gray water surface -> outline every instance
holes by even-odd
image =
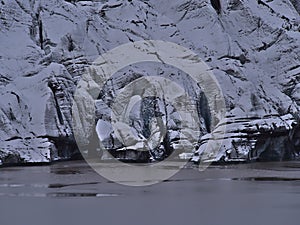
[[[241,225],[300,225],[300,162],[262,163],[246,164],[223,166],[212,166],[203,172],[199,172],[196,168],[183,169],[170,179],[155,185],[140,187],[130,187],[116,184],[101,177],[83,161],[63,162],[47,166],[25,167],[14,167],[0,168],[0,225],[77,225],[92,224],[115,225],[157,225]]]

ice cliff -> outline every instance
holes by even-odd
[[[216,129],[226,125],[227,131],[220,151],[212,156],[205,153],[205,146],[210,136],[210,125],[211,115],[200,87],[194,84],[188,75],[177,69],[163,64],[145,63],[130,66],[117,73],[108,83],[96,103],[98,124],[95,132],[87,133],[85,139],[90,140],[97,134],[116,157],[146,160],[150,158],[161,159],[174,149],[189,153],[194,153],[193,160],[224,161],[273,160],[296,159],[300,151],[300,129],[299,124],[300,96],[300,3],[296,0],[233,0],[221,1],[221,10],[216,10],[212,5],[210,0],[130,0],[126,1],[98,0],[83,1],[77,0],[0,0],[0,163],[50,162],[54,160],[75,158],[79,155],[72,131],[71,113],[73,95],[77,84],[88,67],[102,54],[122,44],[148,39],[174,42],[191,50],[204,60],[216,77],[223,91],[227,109],[226,118],[217,125]],[[149,75],[156,75],[177,81],[192,97],[200,119],[199,140],[192,149],[178,142],[180,119],[170,104],[168,107],[162,99],[145,99],[136,104],[130,120],[135,131],[145,137],[149,137],[151,119],[160,113],[167,124],[166,139],[151,153],[140,153],[124,147],[116,138],[109,125],[108,106],[126,85],[138,78]]]

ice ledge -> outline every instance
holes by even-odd
[[[58,159],[57,155],[55,154],[57,151],[55,146],[49,139],[45,138],[36,138],[28,140],[24,139],[17,139],[4,142],[3,141],[4,145],[0,149],[0,165],[16,164],[35,163],[49,163]]]
[[[282,116],[276,115],[269,115],[261,118],[255,117],[244,118],[240,117],[227,118],[215,129],[213,133],[218,133],[218,131],[221,127],[226,126],[226,132],[223,138],[214,141],[218,141],[221,143],[218,151],[212,152],[207,152],[208,141],[212,138],[212,134],[208,134],[202,137],[200,141],[199,147],[195,152],[192,161],[197,163],[202,162],[218,162],[222,161],[227,162],[253,161],[258,160],[285,160],[297,157],[298,153],[296,144],[293,139],[298,129],[298,124],[295,118],[290,113]]]

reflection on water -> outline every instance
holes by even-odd
[[[65,184],[50,184],[49,183],[48,188],[61,188],[71,186],[87,185],[91,185],[98,184],[101,182],[90,182],[86,183],[81,183]]]
[[[0,193],[0,197],[27,197],[42,198],[46,197],[57,198],[61,198],[80,197],[94,197],[98,198],[103,197],[116,197],[120,195],[115,194],[111,194],[93,193],[82,193],[58,192],[54,192],[52,193],[10,193],[6,194],[4,193]]]
[[[50,172],[60,175],[59,174],[63,175],[68,174],[81,174],[81,171],[77,170],[67,169],[63,169],[59,170],[54,170]]]
[[[300,178],[295,178],[279,177],[244,177],[240,178],[234,178],[231,180],[253,181],[300,181]]]
[[[121,193],[102,193],[101,188],[114,183],[101,177],[97,174],[83,161],[77,161],[75,162],[62,162],[51,165],[38,167],[16,167],[0,168],[0,196],[31,197],[94,197],[119,196]],[[212,166],[203,172],[197,171],[196,166],[188,166],[177,175],[169,179],[162,182],[171,184],[175,186],[179,183],[190,183],[191,188],[194,182],[197,185],[209,182],[213,185],[213,182],[229,183],[232,185],[247,185],[242,182],[270,182],[278,186],[283,186],[290,185],[294,186],[300,184],[300,162],[297,161],[293,162],[261,163],[230,165],[218,165]],[[99,165],[101,166],[112,168],[117,165],[111,163],[104,163]],[[175,161],[174,165],[169,165],[162,169],[173,169],[177,166]],[[53,188],[64,192],[52,192]],[[256,183],[249,183],[249,187]],[[231,183],[233,182],[241,182],[239,183]]]
[[[75,193],[61,192],[58,192],[54,193],[49,193],[48,192],[47,197],[116,197],[120,195],[114,194],[109,194],[93,193]]]
[[[1,225],[15,225],[24,224],[23,218],[29,217],[32,225],[46,225],[61,224],[65,225],[100,224],[140,224],[144,225],[165,224],[180,225],[184,224],[215,225],[262,225],[266,224],[275,225],[299,225],[300,197],[300,162],[260,163],[229,165],[215,165],[202,172],[198,171],[194,166],[188,166],[173,177],[156,185],[144,187],[131,187],[119,185],[101,177],[83,161],[61,162],[46,166],[0,168],[0,207]],[[108,168],[114,168],[114,163],[103,163],[99,165]],[[176,169],[176,163],[160,169]],[[16,213],[24,216],[15,217]]]

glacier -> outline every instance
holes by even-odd
[[[145,62],[129,66],[117,72],[104,87],[99,99],[95,100],[97,123],[97,128],[82,133],[87,148],[98,148],[90,145],[92,139],[99,138],[115,157],[133,160],[161,160],[174,150],[184,157],[191,156],[194,162],[206,161],[211,162],[233,162],[261,160],[285,160],[298,159],[300,150],[300,129],[299,124],[300,98],[300,3],[296,0],[265,1],[261,0],[233,0],[221,1],[221,12],[216,11],[209,0],[130,0],[126,1],[110,0],[0,0],[0,159],[0,164],[25,163],[47,163],[58,160],[79,158],[80,154],[73,132],[72,115],[73,98],[78,82],[98,57],[112,49],[126,43],[144,40],[161,40],[175,43],[193,51],[208,65],[220,84],[226,102],[226,117],[211,130],[211,116],[202,89],[191,80],[188,75],[174,67],[162,64]],[[192,133],[199,139],[197,143],[188,143],[188,138],[180,140],[180,117],[172,105],[166,103],[161,99],[146,98],[132,105],[133,111],[129,114],[131,126],[137,134],[132,138],[131,148],[125,147],[118,139],[110,124],[110,105],[118,94],[129,84],[139,78],[154,75],[164,77],[178,83],[192,98],[192,104],[196,106],[200,123],[199,132]],[[152,133],[151,125],[156,114],[162,115],[162,121],[167,124],[166,137],[154,152],[138,152],[140,143]],[[213,133],[226,126],[226,131],[221,148],[214,154],[207,153],[206,146]],[[102,151],[101,157],[107,158],[111,157]],[[96,150],[87,154],[101,154]]]

